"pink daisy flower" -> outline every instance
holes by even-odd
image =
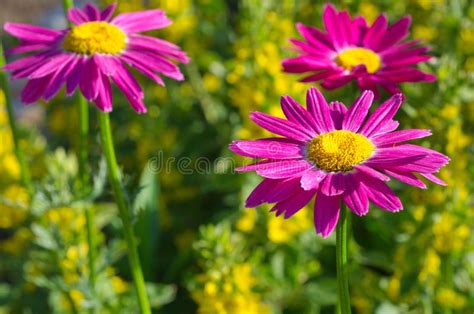
[[[285,72],[292,73],[304,73],[309,74],[300,80],[304,82],[313,82],[322,81],[321,86],[329,90],[336,89],[355,80],[361,90],[372,90],[378,98],[378,85],[392,94],[400,92],[398,84],[405,82],[411,82],[432,81],[436,79],[435,75],[425,73],[412,66],[433,58],[425,54],[430,48],[419,45],[419,41],[403,41],[409,33],[409,27],[411,23],[411,16],[405,16],[394,24],[389,26],[385,14],[380,15],[370,27],[362,16],[357,16],[352,20],[347,11],[336,11],[333,5],[327,4],[324,9],[323,20],[326,33],[318,29],[298,23],[296,27],[305,40],[290,39],[299,55],[298,57],[286,59],[282,63]]]
[[[151,10],[120,14],[112,18],[117,4],[112,4],[102,11],[91,4],[87,4],[84,9],[74,8],[68,11],[68,18],[75,26],[64,30],[56,30],[24,24],[8,23],[4,25],[5,31],[20,40],[20,45],[6,52],[11,54],[33,53],[25,57],[6,65],[4,69],[11,71],[13,79],[27,78],[27,83],[21,94],[21,101],[29,105],[41,99],[50,100],[65,83],[67,96],[72,95],[78,86],[85,99],[95,103],[100,110],[107,112],[112,111],[112,93],[110,79],[122,91],[136,112],[143,113],[147,111],[143,102],[144,94],[141,88],[126,66],[133,67],[159,84],[164,85],[161,75],[177,80],[183,80],[183,76],[179,68],[169,60],[187,63],[190,59],[178,46],[163,40],[137,33],[164,28],[172,23],[161,10]]]
[[[417,175],[441,185],[446,184],[434,174],[449,161],[448,157],[433,150],[404,142],[432,135],[429,130],[413,129],[395,131],[400,123],[392,119],[402,103],[403,98],[401,94],[394,95],[369,115],[369,110],[374,97],[372,91],[366,91],[347,109],[345,105],[336,101],[328,105],[322,94],[314,87],[307,92],[307,110],[289,96],[281,97],[281,106],[287,119],[282,119],[258,112],[252,112],[251,119],[257,124],[267,130],[283,137],[236,141],[229,145],[232,151],[243,156],[264,159],[253,164],[238,168],[237,171],[254,171],[265,179],[255,188],[246,201],[246,207],[255,207],[264,203],[277,203],[272,209],[277,215],[284,214],[285,219],[290,217],[307,204],[315,195],[314,220],[316,232],[327,238],[337,224],[341,203],[345,203],[356,215],[363,216],[369,211],[369,201],[381,208],[395,213],[403,208],[400,200],[386,183],[392,178],[425,190],[426,185]]]

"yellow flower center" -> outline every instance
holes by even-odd
[[[377,72],[381,65],[381,59],[379,55],[369,49],[361,48],[350,48],[341,52],[336,56],[335,61],[338,65],[349,71],[354,67],[360,65],[364,64],[368,73],[373,73]]]
[[[319,168],[327,172],[344,172],[352,170],[353,166],[361,163],[370,157],[375,150],[375,146],[369,139],[362,135],[346,130],[338,130],[320,135],[311,140],[307,147],[307,158],[315,164]]]
[[[65,37],[63,44],[64,50],[86,55],[92,55],[97,53],[110,54],[118,54],[123,51],[126,45],[126,34],[118,27],[109,23],[100,21],[95,21],[82,24],[72,28]]]

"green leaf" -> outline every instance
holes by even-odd
[[[52,234],[45,228],[38,224],[33,224],[31,228],[33,233],[34,234],[36,239],[35,240],[36,244],[43,248],[50,250],[54,250],[58,249],[58,246],[56,241]]]
[[[173,285],[156,284],[146,283],[146,287],[147,291],[150,301],[150,306],[155,309],[160,307],[171,302],[175,299],[176,293],[176,287]]]
[[[136,215],[136,219],[135,232],[139,240],[139,245],[138,247],[145,278],[154,278],[157,269],[154,254],[156,252],[159,236],[159,224],[158,199],[160,191],[158,181],[155,173],[146,165],[142,173],[140,181],[140,190],[135,199],[133,208]]]

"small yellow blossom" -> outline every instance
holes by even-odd
[[[113,289],[117,294],[121,294],[127,291],[128,289],[128,285],[121,277],[117,276],[113,276],[111,279]]]
[[[300,233],[308,230],[312,228],[312,221],[308,214],[309,210],[305,207],[298,212],[289,219],[285,219],[281,216],[277,217],[271,216],[268,221],[268,231],[267,235],[270,240],[275,243],[283,243],[288,242],[295,236]]]
[[[436,295],[436,302],[440,305],[445,308],[457,310],[461,310],[462,309],[466,306],[467,302],[466,298],[464,296],[449,288],[443,288],[439,289]]]
[[[0,227],[5,229],[14,227],[18,225],[23,222],[27,215],[26,207],[28,206],[29,200],[29,196],[27,191],[22,187],[18,185],[9,185],[6,189],[1,196],[4,200],[0,204]]]
[[[245,208],[244,211],[243,215],[237,220],[236,224],[236,228],[241,231],[245,232],[249,232],[252,231],[255,225],[257,214],[256,210],[252,208]]]
[[[420,281],[425,282],[430,281],[437,278],[439,276],[441,261],[439,256],[434,249],[429,249],[426,254],[423,266],[419,276]]]

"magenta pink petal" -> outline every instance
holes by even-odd
[[[298,142],[286,139],[276,138],[272,138],[268,139],[265,139],[241,141],[234,141],[230,146],[231,150],[243,156],[255,158],[284,159],[289,159],[302,158],[304,157],[303,153],[304,147],[301,142]]]
[[[396,212],[404,209],[400,200],[392,190],[383,182],[364,175],[361,173],[357,173],[358,179],[359,179],[365,187],[365,190],[370,201],[376,205],[381,208],[392,212]]]
[[[363,216],[367,214],[369,210],[369,200],[366,192],[363,186],[356,180],[351,176],[347,176],[346,183],[347,189],[343,196],[344,203],[348,206],[350,210],[359,216]]]
[[[117,5],[116,1],[108,6],[101,12],[100,16],[100,20],[105,21],[110,21],[111,18],[116,9]]]
[[[246,207],[255,207],[260,205],[264,203],[274,203],[282,201],[290,197],[296,191],[300,189],[299,184],[298,178],[282,179],[270,179],[264,178],[260,184],[255,188],[249,196],[246,201]]]
[[[250,116],[251,120],[265,129],[275,134],[276,134],[300,141],[306,141],[312,139],[312,135],[313,133],[306,130],[299,126],[299,125],[287,120],[271,116],[267,114],[258,112],[252,112]]]
[[[81,9],[77,8],[73,8],[68,11],[68,19],[75,24],[78,25],[89,22],[89,19],[85,12]]]
[[[86,59],[84,58],[78,58],[76,64],[68,76],[66,82],[66,92],[68,96],[72,95],[79,84],[81,80],[86,61]]]
[[[321,182],[326,176],[327,175],[324,171],[314,168],[309,168],[301,177],[301,187],[305,190],[311,190],[318,189],[319,186]]]
[[[366,32],[368,28],[367,23],[364,18],[360,16],[355,16],[351,24],[351,29],[350,33],[351,39],[351,44],[355,46],[358,46],[362,44],[362,38],[363,36]]]
[[[3,70],[14,71],[23,71],[33,69],[29,72],[31,73],[43,63],[43,61],[59,53],[60,52],[54,51],[47,51],[43,52],[22,58],[7,64],[3,68]]]
[[[5,23],[4,30],[8,33],[18,38],[23,41],[30,43],[41,43],[50,44],[55,41],[62,36],[60,31],[53,30],[37,26],[30,25],[26,24],[16,23]]]
[[[288,198],[282,201],[277,203],[270,211],[275,211],[277,216],[281,215],[283,212],[285,219],[289,218],[310,202],[310,201],[316,192],[314,191],[307,191],[300,189],[293,194]]]
[[[129,46],[131,50],[146,50],[168,57],[184,63],[188,63],[189,59],[184,51],[181,50],[179,46],[164,40],[154,37],[137,34],[129,34]]]
[[[331,117],[336,130],[338,130],[342,129],[342,123],[347,112],[347,109],[343,103],[336,101],[332,102],[331,102],[329,106],[330,112]]]
[[[328,61],[332,59],[330,59],[331,51],[323,52],[316,47],[307,42],[295,39],[289,39],[289,40],[296,48],[295,50],[301,53],[306,53],[311,55],[320,57],[320,58]]]
[[[413,56],[404,58],[400,58],[397,60],[386,62],[387,68],[393,68],[402,67],[419,63],[427,61],[433,58],[432,56],[427,55],[423,55],[419,56],[415,55]]]
[[[184,78],[180,70],[176,65],[164,58],[157,54],[151,53],[153,52],[143,51],[131,50],[124,53],[124,56],[126,56],[127,60],[132,61],[136,65],[140,63],[143,67],[145,67],[151,71],[155,71],[176,80],[183,80]]]
[[[329,70],[323,70],[315,74],[310,75],[302,78],[302,79],[298,80],[301,82],[313,82],[326,79],[326,78],[331,77],[337,74],[343,72],[339,69],[333,68]]]
[[[52,75],[37,79],[28,80],[27,84],[22,91],[20,97],[22,102],[26,104],[31,104],[39,100],[43,95],[52,78]]]
[[[342,194],[345,190],[345,175],[341,172],[337,172],[339,173],[328,173],[324,179],[321,183],[319,188],[322,193],[328,196],[333,196]]]
[[[74,57],[65,61],[64,65],[54,73],[51,81],[45,91],[43,96],[46,101],[48,101],[54,97],[59,91],[65,82],[68,76],[74,68],[78,60]]]
[[[437,177],[431,173],[420,173],[420,175],[424,177],[434,183],[439,184],[437,185],[447,186],[447,183],[445,182],[441,179]]]
[[[282,96],[280,101],[281,107],[284,113],[288,120],[299,124],[306,129],[315,131],[312,136],[316,136],[317,132],[314,127],[316,123],[310,114],[298,103],[294,99],[289,96]]]
[[[118,62],[116,71],[111,77],[115,84],[116,84],[126,97],[134,110],[138,113],[146,113],[147,111],[143,101],[144,94],[135,78],[129,72],[122,64]]]
[[[347,113],[345,114],[344,119],[342,125],[342,129],[348,130],[353,132],[357,132],[363,123],[367,115],[373,100],[374,96],[373,91],[364,91],[349,109]]]
[[[402,182],[419,188],[421,189],[425,189],[427,188],[425,183],[414,175],[414,174],[407,172],[398,172],[392,171],[385,169],[385,173]]]
[[[269,167],[268,163],[269,164],[271,163],[280,162],[277,160],[261,160],[254,163],[239,167],[235,168],[235,171],[238,172],[244,172],[255,171],[261,168]]]
[[[431,130],[413,129],[408,129],[406,130],[402,130],[384,134],[379,136],[377,136],[371,139],[373,143],[377,146],[384,146],[391,145],[396,143],[403,142],[415,139],[426,137],[431,135]]]
[[[122,59],[130,66],[137,69],[138,71],[147,76],[157,83],[158,84],[164,86],[165,84],[163,80],[159,75],[154,72],[154,68],[150,66],[150,63],[145,61],[134,54],[126,53],[122,54]]]
[[[379,43],[375,49],[378,51],[382,51],[392,46],[396,43],[403,39],[408,35],[408,31],[411,23],[411,16],[405,16],[389,27]]]
[[[311,71],[317,71],[331,68],[331,66],[328,62],[317,57],[303,55],[305,56],[294,57],[296,58],[290,58],[283,60],[282,65],[285,72],[290,73],[301,73]]]
[[[415,68],[397,67],[392,69],[388,68],[382,70],[377,73],[378,76],[386,78],[395,83],[408,82],[432,81],[436,80],[436,76],[424,72]]]
[[[43,77],[62,69],[62,67],[75,57],[73,54],[58,54],[53,56],[52,56],[46,60],[42,61],[42,65],[40,66],[33,72],[27,78],[33,79]]]
[[[99,68],[102,73],[108,76],[113,76],[116,72],[118,68],[118,66],[117,65],[121,63],[121,58],[111,55],[95,55],[95,60]]]
[[[166,27],[173,22],[167,18],[163,10],[147,10],[145,11],[136,12],[130,13],[124,13],[120,14],[113,19],[110,23],[115,24],[123,29],[126,33],[143,32],[154,30]]]
[[[43,50],[47,49],[51,47],[51,43],[45,44],[47,43],[32,43],[24,42],[26,43],[22,43],[17,46],[13,48],[7,49],[5,52],[6,55],[14,54],[18,54],[22,53],[35,51],[39,50]]]
[[[326,4],[323,11],[323,18],[324,26],[327,32],[329,37],[333,43],[333,45],[336,50],[342,48],[344,43],[343,44],[341,33],[340,22],[337,18],[338,14],[333,5],[329,4]]]
[[[365,175],[373,177],[375,179],[377,179],[383,181],[390,181],[390,178],[386,176],[380,172],[370,167],[366,166],[362,164],[358,164],[360,165],[355,165],[353,168],[360,172],[364,173]]]
[[[98,67],[95,62],[95,58],[93,57],[87,60],[84,65],[82,74],[81,79],[79,83],[79,87],[82,93],[87,100],[91,101],[95,100],[98,94],[98,82],[100,73]]]
[[[89,21],[97,21],[101,19],[101,12],[93,5],[89,3],[87,3],[84,8],[83,11],[88,17]]]
[[[282,160],[267,164],[263,167],[259,167],[256,171],[257,174],[263,177],[273,179],[281,179],[293,177],[301,174],[311,167],[308,161],[301,159],[291,159],[289,160]]]
[[[366,163],[371,165],[375,164],[380,165],[388,165],[412,162],[422,159],[428,155],[426,152],[417,151],[417,150],[404,149],[398,146],[378,148],[375,153]]]
[[[96,105],[101,111],[106,112],[111,112],[112,110],[112,92],[111,85],[109,79],[109,77],[101,73],[99,76],[98,85],[99,83],[99,90],[98,95],[95,101]]]
[[[323,95],[316,88],[312,87],[308,91],[306,95],[307,108],[309,112],[312,116],[315,122],[315,130],[319,133],[323,133],[332,131],[335,129],[334,125],[328,105]]]
[[[351,74],[342,74],[342,71],[341,74],[337,74],[333,76],[327,78],[322,81],[324,82],[320,85],[328,90],[333,90],[341,87],[351,82],[356,76],[357,75]]]
[[[330,40],[327,35],[322,32],[318,29],[310,26],[307,26],[301,23],[297,23],[296,26],[301,35],[313,46],[319,51],[327,53],[335,50]]]
[[[248,197],[245,204],[245,207],[250,208],[256,207],[264,203],[265,202],[264,200],[267,194],[272,191],[272,189],[278,186],[278,183],[282,181],[283,180],[263,179],[253,190]]]
[[[380,14],[377,18],[372,25],[367,31],[364,37],[363,42],[363,46],[371,48],[375,48],[385,34],[387,29],[387,25],[388,23],[385,14]]]
[[[340,207],[340,196],[327,196],[321,193],[318,193],[316,198],[314,212],[314,223],[317,233],[322,235],[325,238],[331,234],[335,227],[337,223],[339,217]]]
[[[384,127],[386,123],[390,122],[400,107],[403,100],[403,95],[399,94],[396,94],[380,105],[370,116],[364,125],[360,130],[359,133],[368,137],[374,136],[380,133],[380,129]]]

